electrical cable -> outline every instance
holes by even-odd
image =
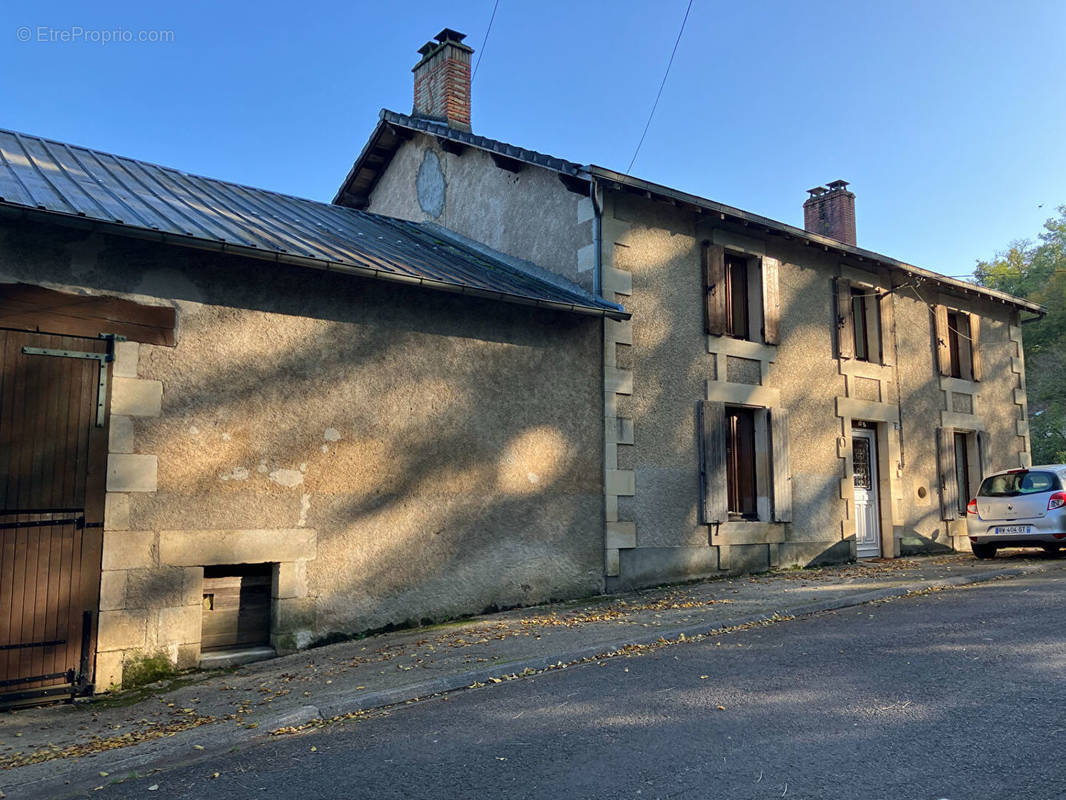
[[[480,50],[471,75],[471,83],[477,73],[487,42],[499,4],[499,0],[495,0],[494,6],[492,12]]]
[[[627,175],[631,173],[632,168],[648,131],[669,74],[693,4],[693,0],[689,0],[682,22],[680,30],[672,50],[663,79],[661,83],[646,124],[635,151],[626,171]]]

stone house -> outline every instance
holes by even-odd
[[[326,637],[602,591],[602,484],[599,420],[602,318],[626,319],[622,308],[519,259],[468,244],[442,228],[253,189],[23,134],[0,131],[0,646],[0,692],[13,695],[108,687],[140,657],[162,654],[178,668],[291,651]]]
[[[783,565],[967,547],[960,507],[986,470],[1028,463],[1021,322],[1042,308],[856,247],[853,195],[841,181],[811,191],[804,230],[592,165],[582,165],[473,134],[470,125],[470,48],[447,29],[419,51],[413,115],[385,111],[331,204],[289,197],[31,136],[0,130],[0,694],[109,687],[139,658],[160,653],[179,667],[292,651],[340,635],[619,588]]]
[[[508,254],[522,255],[604,297],[625,304],[633,319],[603,321],[604,570],[607,587],[639,586],[708,575],[822,561],[966,549],[965,505],[986,472],[1030,463],[1021,323],[1044,312],[1038,305],[898,261],[856,246],[855,197],[842,180],[812,190],[804,205],[804,229],[593,165],[578,164],[474,134],[470,127],[469,46],[447,28],[419,51],[412,115],[385,110],[333,202],[395,217],[437,223]]]

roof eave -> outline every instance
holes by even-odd
[[[99,220],[79,215],[43,209],[36,209],[17,204],[0,201],[0,216],[26,219],[143,240],[153,241],[195,249],[248,257],[260,260],[359,276],[373,280],[421,286],[434,290],[501,301],[511,304],[531,306],[617,320],[628,320],[632,316],[624,310],[547,300],[453,284],[429,278],[407,276],[354,264],[272,251],[189,235],[184,235]]]
[[[891,258],[882,254],[852,245],[720,203],[594,165],[587,168],[592,177],[644,192],[649,196],[658,196],[677,203],[689,204],[700,210],[719,214],[722,220],[732,220],[749,227],[754,226],[792,238],[796,238],[851,257],[932,280],[958,290],[987,296],[1042,316],[1047,312],[1043,306],[1013,295],[953,278]]]

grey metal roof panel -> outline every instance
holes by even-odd
[[[421,224],[185,173],[179,170],[0,129],[0,206],[37,216],[98,224],[111,232],[158,238],[162,241],[353,273],[514,302],[627,319],[625,310],[568,282],[548,281],[509,260],[441,235]]]

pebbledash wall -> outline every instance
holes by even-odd
[[[74,293],[104,294],[177,307],[177,347],[119,343],[114,365],[96,684],[101,688],[120,681],[124,662],[134,655],[163,653],[181,668],[199,660],[204,566],[258,563],[274,565],[271,641],[280,653],[307,646],[321,636],[593,593],[603,589],[599,412],[600,328],[597,320],[110,236],[22,223],[0,227],[0,281],[18,281]]]
[[[971,293],[954,293],[931,279],[917,286],[912,277],[832,255],[795,237],[771,236],[622,190],[606,190],[603,196],[601,262],[603,296],[624,304],[634,317],[628,322],[603,322],[604,572],[611,588],[855,557],[852,423],[867,424],[876,431],[880,472],[881,551],[885,556],[968,548],[964,521],[941,509],[942,486],[949,478],[937,449],[938,430],[972,433],[972,490],[982,472],[1029,464],[1020,322],[1017,307]],[[421,221],[433,221],[519,258],[536,252],[536,261],[592,289],[595,253],[592,201],[565,188],[551,171],[527,164],[517,174],[497,168],[489,155],[474,148],[445,153],[433,137],[417,133],[401,146],[370,195],[370,211]],[[761,448],[760,520],[700,524],[700,459],[696,412],[700,401],[785,410],[789,418],[789,465],[779,465],[792,497],[790,521],[774,522],[767,476],[773,456]],[[780,332],[776,346],[704,333],[701,252],[705,242],[748,259],[758,304],[763,266],[771,263],[777,274]],[[882,365],[840,356],[837,288],[841,283],[881,295],[886,356]],[[980,382],[942,377],[937,362],[934,312],[937,305],[979,314],[984,374]],[[428,193],[427,169],[435,178]]]

